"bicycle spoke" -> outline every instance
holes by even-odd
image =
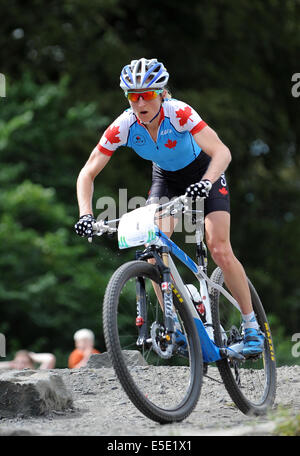
[[[224,359],[217,363],[223,380],[229,393],[240,409],[245,413],[253,412],[257,414],[264,413],[269,406],[273,404],[275,395],[276,381],[275,359],[271,354],[271,347],[266,337],[263,353],[256,356],[250,357],[243,361],[239,361],[232,359]],[[211,291],[212,305],[212,312],[216,344],[234,348],[240,346],[243,340],[244,333],[240,311],[234,306],[222,295],[217,292]],[[262,305],[251,283],[249,283],[251,294],[253,308],[262,331],[265,326],[266,320]],[[220,285],[223,285],[223,277],[220,269],[216,268],[211,278]]]
[[[148,279],[144,278],[146,290],[147,324],[147,342],[140,347],[137,346],[138,332],[138,328],[135,323],[136,310],[135,291],[136,282],[134,277],[125,283],[120,296],[118,310],[118,318],[119,338],[122,350],[131,350],[140,352],[140,362],[145,362],[147,369],[143,366],[135,366],[128,368],[134,382],[145,397],[156,405],[165,409],[174,409],[184,401],[190,386],[191,380],[191,369],[188,348],[187,351],[187,356],[183,357],[175,353],[168,359],[164,359],[163,355],[167,352],[168,346],[164,343],[160,333],[164,330],[163,314],[155,294],[151,281]],[[155,341],[151,336],[151,328],[153,324],[156,331],[152,331],[156,336]]]

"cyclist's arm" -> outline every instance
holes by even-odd
[[[203,151],[211,157],[211,160],[207,170],[201,179],[209,179],[213,184],[227,168],[231,160],[231,155],[230,151],[226,145],[222,142],[214,130],[208,126],[205,126],[202,130],[195,134],[193,136],[196,142]]]
[[[93,183],[95,178],[106,165],[111,157],[100,152],[96,146],[90,156],[88,160],[80,172],[77,181],[77,196],[80,216],[93,213],[92,206],[92,199],[94,187]]]

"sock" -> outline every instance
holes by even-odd
[[[259,325],[258,324],[253,310],[251,313],[247,314],[242,314],[243,324],[245,329],[248,328],[253,328],[257,330],[259,329]]]

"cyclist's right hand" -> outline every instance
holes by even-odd
[[[185,196],[190,197],[191,197],[193,202],[194,202],[199,198],[203,197],[207,197],[209,196],[209,192],[212,188],[212,184],[210,180],[206,179],[204,179],[197,183],[193,184],[190,185],[186,190]]]
[[[96,223],[96,220],[92,214],[87,214],[80,217],[78,222],[74,225],[75,230],[78,235],[82,237],[92,237],[93,235],[93,230],[92,223]]]

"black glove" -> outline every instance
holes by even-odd
[[[78,222],[74,225],[75,230],[78,235],[82,237],[91,237],[93,236],[93,232],[92,223],[97,221],[96,220],[92,214],[87,214],[80,217]]]
[[[210,180],[206,179],[204,179],[197,183],[193,184],[190,185],[186,190],[185,196],[190,197],[191,197],[193,202],[194,202],[200,197],[208,197],[210,191],[212,187],[212,184]]]

